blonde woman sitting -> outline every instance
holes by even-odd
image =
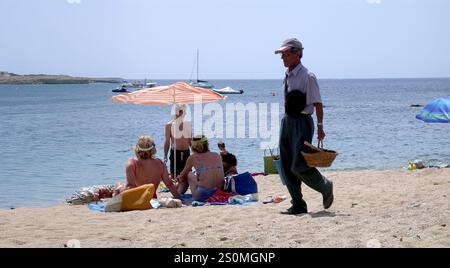
[[[135,153],[137,158],[132,157],[128,159],[126,167],[127,184],[127,188],[134,188],[146,184],[153,184],[156,190],[162,180],[176,199],[181,199],[181,196],[178,192],[175,186],[169,178],[166,165],[163,161],[155,157],[156,151],[156,147],[153,138],[149,136],[140,136],[135,148]],[[154,197],[156,199],[156,192]]]
[[[188,158],[185,166],[178,179],[178,189],[180,193],[185,193],[188,187],[190,188],[194,200],[199,201],[204,201],[209,197],[213,195],[215,191],[223,186],[224,180],[224,174],[221,156],[218,153],[210,152],[207,138],[202,135],[200,136],[195,136],[192,140],[192,147],[193,154]],[[194,166],[195,172],[190,172]]]

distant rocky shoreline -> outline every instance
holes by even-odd
[[[78,84],[101,83],[119,83],[123,80],[120,78],[98,78],[78,77],[74,77],[66,75],[52,75],[40,74],[20,75],[12,73],[4,72],[0,72],[0,84]]]

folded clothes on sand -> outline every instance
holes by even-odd
[[[73,193],[71,197],[66,200],[67,203],[70,203],[74,205],[79,205],[88,203],[98,201],[103,198],[111,198],[113,195],[114,191],[116,187],[113,185],[94,185],[96,186],[84,187],[82,188]]]

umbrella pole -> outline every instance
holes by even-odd
[[[177,159],[176,153],[177,155],[176,146],[176,139],[177,135],[176,122],[177,118],[176,109],[175,110],[175,119],[173,123],[172,124],[173,127],[175,122],[174,139],[174,172],[175,180],[177,180],[177,166],[176,157]],[[175,93],[173,96],[173,97],[175,101]]]
[[[176,136],[177,138],[176,131],[177,131],[175,127],[174,145],[174,166],[175,180],[177,176],[177,171],[176,173],[177,169],[176,156],[177,151],[176,150]]]

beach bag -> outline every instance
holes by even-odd
[[[150,201],[153,197],[155,192],[155,188],[153,184],[147,184],[134,188],[126,190],[121,193],[122,197],[122,202],[121,209],[122,211],[139,210],[144,210],[152,208]]]
[[[278,159],[279,159],[279,154],[274,153],[274,150],[276,149],[267,148],[269,149],[264,149],[264,158],[263,156],[264,164],[264,173],[267,174],[278,174],[278,172],[274,161]],[[266,153],[266,150],[269,150],[270,154],[271,155],[267,155]]]
[[[225,178],[224,191],[226,191],[236,193],[240,195],[244,195],[256,193],[258,192],[257,185],[256,181],[254,179],[249,172],[244,172],[246,173],[236,174],[238,175],[229,176]]]

